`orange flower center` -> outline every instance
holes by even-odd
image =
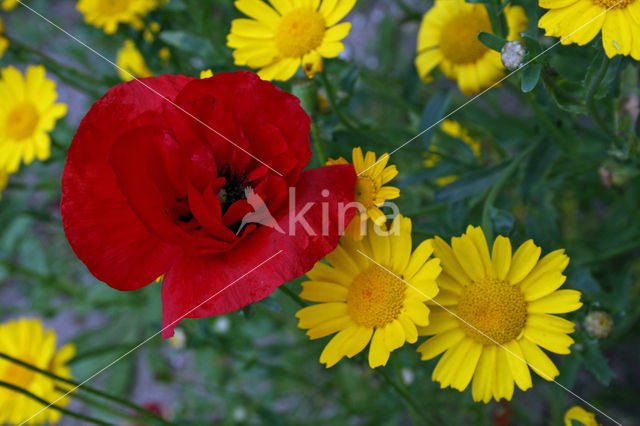
[[[635,1],[633,0],[592,0],[595,4],[607,9],[623,9],[627,7],[629,5]]]
[[[99,0],[100,11],[103,13],[109,15],[114,15],[125,11],[127,8],[130,0]]]
[[[370,328],[378,328],[383,327],[397,318],[402,309],[405,296],[405,286],[404,282],[379,266],[374,264],[356,277],[349,289],[347,300],[348,311],[352,319],[359,325]]]
[[[320,46],[324,38],[325,30],[325,21],[323,16],[316,10],[309,8],[299,8],[286,13],[282,18],[275,33],[275,42],[278,49],[284,57],[301,57],[316,48]]]
[[[461,319],[461,326],[470,337],[482,344],[504,344],[518,337],[523,330],[527,317],[527,306],[523,294],[518,286],[514,286],[507,282],[494,279],[483,279],[485,280],[470,283],[461,293],[456,313]]]
[[[18,105],[9,112],[6,119],[6,132],[10,139],[23,140],[33,135],[39,120],[39,115],[35,106],[30,103],[26,102]]]
[[[490,50],[478,40],[478,34],[482,31],[491,32],[491,24],[484,6],[477,5],[471,11],[459,14],[454,17],[447,22],[441,32],[440,39],[440,49],[445,58],[454,63],[462,65],[472,63],[482,58]]]

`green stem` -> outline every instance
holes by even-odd
[[[291,290],[284,285],[282,285],[278,287],[278,289],[290,298],[297,304],[302,307],[307,307],[308,305],[307,303]]]
[[[489,192],[485,201],[482,214],[482,227],[488,241],[490,242],[494,240],[493,226],[490,215],[490,208],[494,205],[498,195],[508,180],[515,172],[524,159],[537,147],[540,142],[539,141],[530,145],[516,157],[512,161],[503,172],[499,179]]]
[[[331,84],[325,72],[319,73],[321,81],[327,93],[327,98],[328,98],[331,109],[336,115],[341,123],[345,125],[348,129],[352,130],[357,129],[352,122],[343,114],[341,110],[338,106],[335,93]]]
[[[139,417],[127,414],[113,407],[108,404],[94,399],[86,395],[79,393],[75,393],[73,396],[74,399],[84,402],[87,405],[91,407],[109,414],[113,415],[117,418],[122,418],[130,421],[133,423],[140,422],[141,418]],[[56,386],[56,390],[65,394],[68,390],[58,386]]]
[[[75,412],[59,406],[51,404],[45,400],[27,390],[10,383],[4,381],[0,381],[0,386],[22,394],[38,402],[48,409],[53,409],[67,415],[89,423],[106,426],[114,426],[113,424]]]
[[[311,120],[311,131],[312,137],[316,150],[316,154],[321,167],[325,165],[326,161],[326,158],[324,150],[323,141],[322,141],[318,126],[315,120]]]
[[[89,387],[85,385],[63,377],[58,376],[51,372],[37,367],[16,358],[10,356],[4,353],[0,352],[0,358],[4,359],[56,380],[70,385],[74,387],[74,389],[81,389],[101,397],[125,406],[148,417],[153,419],[164,425],[175,425],[154,413],[127,400],[104,392],[94,388]]]
[[[609,126],[601,116],[596,106],[595,95],[609,68],[611,61],[606,55],[603,55],[603,59],[598,70],[587,91],[585,103],[597,125],[609,136],[616,147],[621,148],[625,144],[619,137]]]
[[[430,419],[429,419],[418,403],[414,401],[407,391],[390,378],[382,366],[373,370],[382,378],[384,382],[388,385],[401,397],[408,407],[411,410],[417,414],[424,423],[424,424],[428,425],[437,424]]]
[[[533,99],[533,94],[528,95],[523,97],[528,103],[536,115],[549,130],[555,139],[558,141],[565,151],[569,152],[573,151],[571,143],[560,130],[553,120],[549,116],[545,110]]]

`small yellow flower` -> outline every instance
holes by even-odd
[[[544,30],[547,36],[561,37],[564,45],[573,43],[584,45],[590,42],[601,32],[602,36],[602,43],[606,54],[610,58],[616,55],[630,55],[636,60],[640,60],[640,1],[633,0],[539,0],[540,7],[550,10],[540,18],[538,26]]]
[[[132,25],[135,29],[139,30],[143,28],[143,23],[142,18],[150,11],[157,7],[157,3],[152,0],[79,0],[76,7],[84,16],[85,22],[103,29],[105,33],[112,34],[116,32],[119,24],[124,23]]]
[[[594,413],[589,412],[578,406],[573,406],[566,412],[564,418],[565,426],[572,426],[574,425],[572,421],[578,422],[585,426],[602,426],[597,421]]]
[[[463,0],[436,0],[434,6],[425,14],[418,34],[417,55],[415,62],[420,78],[429,82],[431,71],[438,66],[447,77],[458,82],[460,90],[467,95],[473,95],[489,87],[500,79],[504,74],[505,69],[501,61],[501,54],[486,47],[477,38],[481,31],[492,33],[490,20],[485,5],[480,3],[467,3]],[[519,33],[526,28],[527,19],[524,9],[519,6],[507,6],[504,11],[509,29],[508,40],[520,39]]]
[[[3,36],[4,32],[4,28],[3,23],[1,17],[0,19],[0,58],[2,57],[7,48],[8,48],[9,44],[8,40]]]
[[[386,217],[379,207],[387,201],[400,197],[400,191],[397,187],[383,186],[399,174],[395,165],[386,166],[390,157],[386,152],[377,161],[375,153],[370,151],[364,156],[361,148],[357,147],[352,150],[352,160],[355,171],[358,176],[355,188],[355,201],[361,205],[366,211],[360,218],[356,216],[346,228],[345,234],[355,239],[362,239],[362,230],[367,219],[370,218],[379,226],[386,222]],[[326,165],[349,164],[345,158],[341,157],[336,160],[329,158]]]
[[[71,344],[65,345],[56,352],[56,333],[52,330],[44,329],[42,322],[38,319],[24,319],[10,320],[0,325],[0,345],[1,351],[12,357],[28,363],[66,379],[71,378],[71,373],[67,364],[75,354],[75,347]],[[66,384],[57,382],[53,379],[4,359],[0,359],[0,380],[7,382],[24,389],[47,401],[55,401],[65,394],[55,387],[66,387]],[[21,424],[46,406],[22,394],[0,387],[0,424]],[[46,409],[26,423],[28,424],[55,423],[60,420],[61,414],[58,410]],[[71,402],[67,396],[55,402],[57,406],[65,407]]]
[[[323,350],[319,361],[328,367],[333,366],[345,356],[350,358],[361,352],[371,342],[369,349],[369,364],[371,368],[386,365],[391,352],[403,346],[405,342],[415,343],[418,335],[416,326],[425,326],[429,324],[429,309],[424,302],[439,292],[435,281],[441,269],[439,260],[431,258],[433,250],[430,240],[423,242],[412,252],[411,220],[399,215],[394,219],[390,233],[379,236],[370,220],[367,236],[361,241],[343,237],[336,250],[325,257],[330,264],[318,262],[307,275],[311,281],[304,282],[300,297],[318,303],[299,310],[296,314],[301,329],[308,329],[307,334],[312,340],[336,333]]]
[[[9,11],[14,9],[18,4],[18,0],[3,0],[2,3],[2,9],[5,11]]]
[[[171,52],[169,48],[167,47],[163,47],[158,50],[158,56],[162,61],[167,62],[170,60],[171,56]]]
[[[574,341],[568,334],[574,332],[574,323],[554,315],[574,311],[582,307],[580,291],[566,289],[558,290],[567,279],[563,272],[570,260],[563,250],[557,250],[540,259],[541,249],[530,240],[521,245],[513,256],[510,240],[502,236],[496,237],[491,254],[482,228],[469,226],[465,234],[453,238],[451,246],[437,236],[433,241],[434,255],[441,260],[443,270],[437,280],[440,290],[433,303],[441,306],[431,306],[431,324],[419,330],[420,335],[433,336],[418,348],[423,360],[429,360],[443,353],[433,373],[433,380],[440,382],[442,389],[449,386],[460,391],[466,390],[473,377],[472,392],[474,401],[488,402],[493,398],[511,400],[515,384],[524,391],[533,386],[529,367],[546,380],[553,380],[560,372],[540,347],[558,354],[568,354]]]
[[[9,173],[15,172],[19,167],[21,160],[26,164],[31,163],[34,159],[45,160],[50,156],[50,137],[48,133],[54,129],[56,121],[65,115],[67,110],[66,104],[60,103],[55,103],[57,96],[55,82],[46,78],[44,66],[29,66],[26,71],[25,77],[12,65],[1,70],[0,87],[0,140],[0,168]]]
[[[118,66],[118,73],[121,79],[125,81],[130,81],[136,78],[143,78],[152,76],[153,74],[146,64],[144,58],[132,40],[126,40],[122,48],[118,51],[117,56],[116,63]]]
[[[235,64],[257,69],[260,77],[266,80],[289,80],[301,66],[309,78],[323,69],[323,58],[334,58],[345,48],[341,41],[348,35],[352,24],[347,22],[338,24],[351,10],[357,0],[289,0],[271,0],[272,7],[261,0],[237,0],[235,4],[236,8],[252,19],[234,19],[227,40],[227,46],[235,49],[233,53]]]
[[[201,71],[200,75],[200,79],[204,79],[209,78],[213,76],[213,73],[211,69],[207,69],[202,71]]]
[[[450,136],[461,140],[470,147],[475,157],[479,157],[481,153],[481,144],[470,136],[466,130],[457,121],[449,120],[444,120],[441,124],[440,129],[446,134]],[[440,155],[437,153],[430,153],[424,163],[426,167],[434,167],[441,159]],[[452,175],[437,178],[436,182],[438,186],[444,186],[455,181],[458,176]]]

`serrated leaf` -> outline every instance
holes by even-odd
[[[610,367],[606,358],[602,354],[597,341],[593,340],[591,341],[585,342],[585,351],[583,354],[583,359],[585,367],[590,371],[599,382],[605,386],[609,385],[613,377],[613,372]]]

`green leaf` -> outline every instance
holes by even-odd
[[[194,54],[201,58],[213,56],[214,51],[210,41],[204,38],[185,31],[179,31],[164,31],[159,34],[159,39],[171,46],[189,53]]]
[[[508,163],[504,162],[499,164],[484,168],[475,170],[465,174],[455,181],[439,190],[435,196],[436,201],[448,203],[464,199],[470,196],[475,195],[495,184],[502,174]]]
[[[528,52],[527,56],[525,58],[525,62],[534,58],[541,54],[543,50],[540,44],[536,38],[530,35],[526,34],[522,34],[522,38],[524,42],[526,48]]]
[[[531,92],[537,85],[540,79],[542,69],[544,65],[537,63],[533,63],[523,68],[521,72],[521,88],[524,93]]]
[[[584,365],[594,376],[597,380],[605,386],[609,385],[613,377],[613,372],[610,367],[606,358],[602,354],[597,340],[593,340],[585,342],[585,351],[583,354]]]
[[[501,52],[504,46],[508,42],[503,38],[492,33],[484,32],[480,32],[477,39],[487,47],[498,52]]]
[[[424,131],[420,138],[425,149],[429,148],[434,127],[445,115],[449,107],[451,100],[451,92],[447,89],[443,89],[432,96],[430,100],[423,111],[422,117],[419,126],[419,131]]]
[[[492,206],[489,208],[491,221],[492,221],[495,234],[505,235],[505,236],[509,235],[515,223],[515,219],[513,215],[509,212],[505,210],[495,208]]]

